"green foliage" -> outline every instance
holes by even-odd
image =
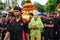
[[[25,0],[22,0],[21,6],[22,4],[22,7],[25,3]]]
[[[57,0],[57,4],[60,3],[60,0]]]
[[[35,8],[39,11],[44,11],[43,8],[44,7],[37,2],[34,3]]]
[[[44,9],[45,12],[53,12],[55,9],[57,4],[57,0],[48,0],[48,1],[45,6]]]
[[[4,4],[2,3],[0,3],[0,10],[3,10],[4,8]]]
[[[12,5],[13,7],[17,4],[17,0],[12,0]]]

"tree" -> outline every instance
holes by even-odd
[[[57,4],[60,3],[60,0],[57,0]]]
[[[4,4],[2,3],[0,3],[0,10],[3,10],[4,8]]]
[[[53,12],[55,9],[57,4],[57,0],[48,0],[48,1],[45,6],[44,9],[45,12]]]
[[[22,7],[25,3],[25,0],[22,0],[21,6],[22,4]]]
[[[43,8],[44,7],[37,2],[34,3],[35,8],[39,11],[44,11]]]
[[[13,7],[17,4],[17,0],[12,0],[12,5]]]

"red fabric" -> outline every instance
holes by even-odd
[[[24,21],[22,22],[27,23],[27,20],[25,19],[22,20]]]
[[[23,40],[27,40],[25,38],[25,33],[23,29],[22,34],[22,36]]]
[[[10,23],[14,22],[12,21],[14,20],[10,20]]]
[[[24,30],[22,32],[22,36],[23,40],[26,40],[26,38]],[[26,23],[27,23],[26,19],[23,19],[23,22]]]

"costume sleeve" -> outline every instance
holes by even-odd
[[[32,25],[32,19],[28,25],[28,28],[31,29]]]
[[[40,17],[39,23],[39,27],[37,28],[43,29],[44,27],[43,23],[42,22],[42,21]]]

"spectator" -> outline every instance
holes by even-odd
[[[2,34],[2,40],[4,40],[5,35],[7,31],[7,27],[8,23],[6,19],[6,16],[8,15],[4,14],[2,16],[2,22],[0,23],[0,27]]]
[[[44,32],[44,36],[45,40],[49,40],[47,39],[52,40],[53,40],[53,33],[54,21],[50,16],[50,14],[48,13],[45,20],[44,25],[45,25]]]

